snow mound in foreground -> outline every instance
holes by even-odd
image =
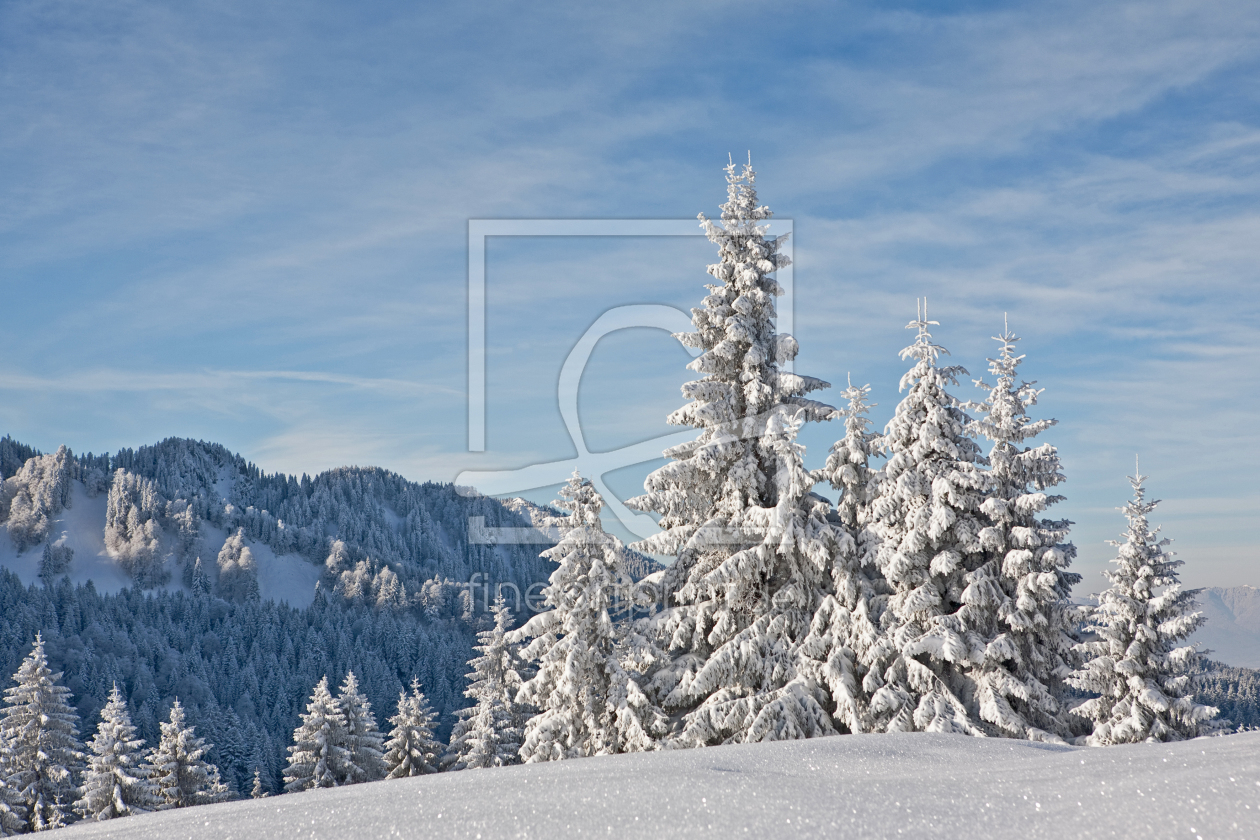
[[[1175,743],[1091,749],[945,735],[869,735],[585,759],[519,767],[467,771],[173,811],[70,827],[59,838],[117,837],[133,840],[328,838],[378,838],[737,837],[1009,837],[1013,838],[1110,837],[1260,837],[1260,732]]]

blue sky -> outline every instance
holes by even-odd
[[[1260,584],[1257,329],[1260,312],[1260,8],[1254,2],[890,3],[522,4],[12,2],[0,6],[0,432],[46,449],[112,450],[175,435],[220,441],[270,471],[313,472],[342,464],[381,465],[415,479],[451,480],[462,470],[512,467],[573,456],[556,403],[556,377],[569,348],[604,309],[625,303],[697,304],[713,250],[701,239],[492,239],[487,250],[487,453],[466,452],[466,231],[469,218],[693,218],[723,200],[722,164],[752,149],[762,200],[793,223],[799,370],[841,384],[847,374],[873,385],[878,426],[891,415],[916,296],[930,298],[938,341],[978,377],[1006,312],[1028,355],[1024,370],[1046,388],[1039,410],[1061,421],[1045,438],[1060,447],[1069,477],[1062,511],[1075,520],[1084,592],[1098,589],[1137,453],[1191,584]],[[626,330],[601,341],[582,380],[580,409],[591,448],[610,449],[669,433],[663,416],[677,406],[687,355],[660,331]],[[650,463],[607,476],[619,495],[633,495]],[[839,429],[809,431],[810,461],[819,461]]]

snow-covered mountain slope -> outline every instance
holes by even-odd
[[[74,584],[84,584],[90,581],[102,594],[112,594],[133,585],[134,581],[105,545],[106,509],[107,497],[103,494],[89,496],[83,482],[75,480],[72,484],[70,505],[53,517],[47,540],[50,544],[71,549],[74,554],[65,573]],[[295,607],[305,607],[311,604],[322,568],[296,553],[278,554],[266,544],[245,540],[256,561],[260,597],[266,600],[284,601]],[[43,545],[36,545],[19,552],[13,540],[9,538],[7,523],[0,523],[0,566],[16,573],[25,585],[38,584]],[[212,565],[229,535],[224,529],[203,523],[194,552]],[[171,579],[157,588],[169,591],[187,590],[180,575],[172,575]]]
[[[1237,667],[1260,668],[1260,590],[1247,585],[1228,588],[1214,587],[1205,589],[1199,596],[1199,607],[1207,619],[1205,626],[1195,633],[1190,640],[1212,651],[1210,658]]]
[[[484,612],[484,603],[467,604],[471,581],[488,593],[502,585],[524,592],[547,579],[554,564],[538,557],[547,540],[482,544],[470,538],[473,521],[492,529],[527,529],[537,511],[517,511],[495,500],[445,484],[415,483],[380,468],[342,468],[311,476],[268,475],[220,445],[177,438],[111,455],[76,455],[64,447],[47,456],[6,437],[0,440],[0,564],[33,583],[41,573],[41,561],[51,548],[49,579],[91,580],[101,592],[115,592],[125,586],[189,589],[198,584],[229,600],[260,596],[304,607],[313,601],[316,581],[347,601],[389,610],[416,610],[435,618]],[[204,578],[193,573],[199,557]]]
[[[104,542],[104,531],[106,515],[106,497],[99,493],[94,499],[88,496],[82,483],[75,481],[72,486],[71,505],[53,518],[49,541],[72,549],[75,555],[67,572],[74,583],[84,583],[91,579],[99,591],[111,593],[132,585],[130,577],[107,553]],[[9,534],[8,521],[0,523],[0,566],[14,572],[28,585],[38,582],[43,545],[39,544],[20,552]]]
[[[946,735],[870,735],[629,755],[444,774],[182,810],[70,827],[63,837],[141,840],[325,838],[366,838],[761,837],[1109,838],[1114,837],[1254,838],[1260,836],[1260,732],[1176,743],[1091,749]]]

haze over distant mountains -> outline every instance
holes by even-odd
[[[1207,619],[1206,625],[1191,637],[1192,641],[1211,651],[1210,658],[1237,667],[1260,668],[1260,589],[1249,586],[1213,587],[1204,589],[1199,598],[1200,609]]]

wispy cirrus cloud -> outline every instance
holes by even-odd
[[[710,255],[624,243],[570,250],[509,244],[490,255],[490,453],[464,454],[465,222],[494,217],[688,217],[721,202],[724,156],[752,148],[765,202],[796,222],[796,319],[803,371],[841,382],[846,371],[876,387],[879,422],[892,412],[913,298],[928,295],[954,357],[979,375],[1004,312],[1025,338],[1029,374],[1048,387],[1041,408],[1062,421],[1053,433],[1070,465],[1069,503],[1084,545],[1116,529],[1095,511],[1123,502],[1130,449],[1142,450],[1171,504],[1248,494],[1254,467],[1248,418],[1260,410],[1248,348],[1256,346],[1260,163],[1259,11],[1251,1],[968,5],[808,3],[773,10],[757,4],[518,7],[223,3],[199,8],[127,3],[11,3],[0,15],[0,306],[6,322],[0,382],[0,424],[20,438],[128,446],[176,432],[219,439],[276,468],[302,472],[345,461],[450,477],[461,468],[511,466],[570,454],[555,404],[555,378],[568,348],[604,307],[630,301],[695,305]],[[583,382],[582,414],[603,446],[650,436],[677,399],[684,358],[653,336],[628,333],[603,341]],[[1227,507],[1218,528],[1194,530],[1200,548],[1230,553],[1250,514]],[[834,429],[809,432],[811,458],[825,452]]]

